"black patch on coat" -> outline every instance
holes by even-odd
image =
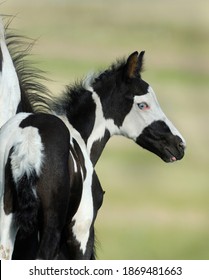
[[[182,146],[182,140],[179,136],[173,135],[170,129],[164,121],[155,121],[145,128],[137,139],[136,142],[141,146],[157,155],[166,162],[170,162],[172,157],[174,157],[178,160],[180,160],[184,155],[184,146]]]
[[[92,92],[88,91],[83,86],[81,82],[80,84],[76,84],[72,86],[67,86],[65,90],[64,95],[60,98],[55,99],[55,101],[52,105],[52,109],[60,115],[65,114],[68,119],[70,124],[80,133],[82,138],[86,143],[93,129],[95,120],[95,115],[96,105],[92,97]]]
[[[99,158],[106,144],[110,137],[110,132],[107,130],[105,130],[105,132],[104,136],[100,139],[94,142],[91,149],[90,154],[91,160],[94,166],[96,165],[97,161]]]

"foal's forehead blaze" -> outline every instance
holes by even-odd
[[[146,102],[149,106],[154,105],[157,109],[157,107],[160,108],[160,106],[158,102],[157,98],[154,91],[153,91],[152,87],[148,85],[148,88],[147,88],[145,93],[140,95],[138,94],[134,95],[134,99],[135,103]]]

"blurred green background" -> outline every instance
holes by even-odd
[[[183,160],[174,164],[166,164],[154,155],[140,148],[129,140],[117,136],[110,140],[97,166],[97,171],[106,194],[104,202],[96,221],[98,259],[209,259],[209,93],[209,1],[205,0],[194,1],[184,0],[107,0],[103,1],[83,0],[38,0],[34,1],[18,0],[9,0],[1,4],[1,13],[16,16],[11,24],[21,34],[38,39],[33,51],[33,58],[41,69],[48,71],[48,75],[53,81],[47,84],[54,93],[58,94],[64,85],[79,79],[91,71],[105,68],[119,57],[128,55],[135,50],[146,50],[143,78],[151,84],[164,111],[182,133],[187,142],[186,154]]]

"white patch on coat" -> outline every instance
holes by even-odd
[[[70,150],[70,154],[73,162],[74,168],[74,172],[77,173],[78,171],[77,164],[75,159],[74,156]]]
[[[93,147],[94,142],[95,142],[102,139],[104,137],[106,129],[107,130],[108,130],[111,136],[117,134],[119,134],[119,130],[118,127],[114,124],[114,120],[112,119],[105,119],[103,112],[102,105],[100,99],[98,95],[93,89],[89,87],[88,90],[91,90],[92,94],[93,101],[95,102],[96,106],[95,117],[95,121],[93,129],[90,136],[89,137],[87,143],[87,149],[90,156],[92,145]]]
[[[139,96],[135,96],[134,99],[133,105],[131,110],[127,116],[126,116],[122,125],[120,128],[122,135],[123,135],[134,140],[138,139],[137,138],[147,126],[149,126],[152,122],[157,121],[164,121],[170,129],[173,134],[179,136],[182,140],[185,145],[186,145],[184,138],[182,136],[163,112],[158,102],[155,94],[151,86],[149,86],[147,94]],[[145,102],[148,104],[149,108],[144,110],[140,110],[137,104],[142,103],[140,102]]]
[[[14,182],[17,183],[22,176],[26,173],[28,179],[34,170],[39,177],[40,173],[43,159],[43,150],[44,150],[40,135],[37,128],[29,126],[22,129],[20,129],[19,136],[17,142],[15,143],[11,157],[11,164],[13,175]]]
[[[37,128],[32,127],[20,128],[19,126],[22,121],[31,114],[25,113],[20,113],[12,118],[1,128],[0,133],[0,227],[0,257],[3,259],[11,259],[12,254],[16,235],[18,229],[13,219],[13,214],[6,215],[4,211],[4,194],[5,176],[4,172],[5,168],[11,148],[15,147],[11,156],[11,165],[13,170],[13,176],[14,182],[17,182],[25,173],[29,176],[33,169],[36,171],[37,175],[39,175],[41,171],[41,167],[43,159],[43,147],[39,133]]]
[[[18,139],[22,139],[21,133],[21,129],[19,125],[24,119],[30,115],[29,113],[20,113],[22,114],[18,114],[12,118],[1,128],[0,133],[0,196],[4,190],[4,169],[11,149],[16,143],[17,145]]]
[[[4,123],[5,125],[6,121],[16,114],[17,108],[21,99],[21,94],[19,84],[19,82],[13,62],[9,52],[5,41],[4,30],[3,22],[2,21],[0,17],[0,44],[2,55],[2,70],[0,73],[0,128]]]
[[[82,152],[84,159],[84,164],[87,170],[85,180],[83,177],[82,167],[81,170],[81,174],[84,181],[83,182],[82,197],[78,209],[76,213],[72,219],[74,222],[72,229],[74,236],[80,245],[80,249],[81,249],[83,254],[85,254],[90,233],[90,228],[92,224],[93,220],[94,210],[93,205],[92,186],[93,166],[91,161],[87,150],[86,145],[80,134],[69,122],[65,115],[57,115],[65,124],[69,130],[71,139],[70,140],[71,145],[73,146],[73,139],[75,139],[79,146]]]
[[[92,181],[93,169],[92,164],[89,160],[85,159],[85,165],[87,170],[86,177],[83,183],[83,187],[81,200],[77,211],[72,220],[74,223],[72,230],[75,238],[79,242],[83,255],[85,254],[90,233],[90,228],[92,224],[93,220],[94,211],[93,206],[92,185]]]

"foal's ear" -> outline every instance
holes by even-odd
[[[140,52],[140,54],[136,51],[130,55],[127,60],[125,67],[125,74],[126,78],[131,79],[137,76],[141,72],[143,64],[143,58],[145,51]]]

